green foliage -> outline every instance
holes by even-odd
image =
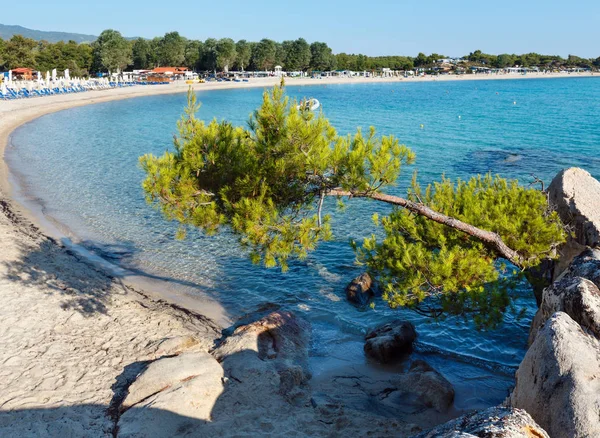
[[[242,71],[249,66],[252,53],[252,43],[249,43],[245,40],[241,40],[236,43],[236,50],[237,56],[235,65],[237,69]]]
[[[310,65],[313,70],[322,71],[334,70],[336,67],[336,59],[331,50],[326,43],[320,42],[315,42],[310,45],[311,55]]]
[[[148,69],[151,64],[151,50],[152,52],[151,42],[143,38],[139,38],[134,41],[132,48],[132,60],[134,69]]]
[[[470,314],[479,326],[492,326],[501,322],[503,314],[510,304],[509,290],[519,276],[507,275],[507,266],[499,262],[497,254],[482,241],[403,209],[395,209],[390,216],[382,219],[381,224],[385,236],[380,242],[373,236],[366,239],[357,251],[359,260],[367,265],[368,269],[377,274],[384,287],[384,299],[393,307],[405,306],[435,317],[451,314]],[[520,186],[516,180],[511,181],[490,174],[455,183],[446,178],[430,186],[423,192],[414,177],[409,199],[423,202],[434,210],[482,229],[497,233],[509,247],[519,252],[524,259],[522,268],[537,266],[543,258],[553,256],[553,248],[565,239],[563,228],[556,212],[549,210],[545,193]]]
[[[370,191],[394,183],[403,164],[412,162],[414,154],[392,137],[377,138],[373,129],[366,137],[359,131],[352,137],[340,137],[323,115],[297,109],[297,102],[290,102],[280,87],[276,87],[269,93],[265,93],[262,106],[250,119],[248,128],[234,127],[229,123],[213,121],[206,124],[194,116],[197,107],[194,93],[190,92],[188,108],[179,124],[179,136],[175,142],[175,150],[160,157],[148,155],[140,159],[147,176],[143,186],[150,202],[157,202],[166,217],[202,229],[209,234],[217,233],[225,225],[240,236],[240,243],[249,249],[253,261],[269,267],[280,265],[285,269],[289,256],[303,258],[323,239],[329,239],[331,235],[328,216],[321,218],[318,203],[325,192],[338,186],[351,190]]]
[[[268,39],[263,39],[252,47],[251,65],[254,70],[271,70],[274,68],[277,54],[277,45],[275,41]]]
[[[104,30],[92,46],[93,50],[94,65],[99,69],[106,71],[114,72],[118,70],[122,70],[132,63],[132,49],[131,45],[118,31],[112,30]]]
[[[147,177],[143,184],[148,201],[156,205],[167,218],[212,234],[227,228],[237,235],[241,245],[247,249],[253,262],[270,267],[278,265],[286,270],[289,257],[305,258],[319,241],[332,238],[329,217],[321,217],[322,198],[329,193],[350,193],[362,197],[372,197],[385,188],[394,185],[405,165],[414,163],[415,154],[392,136],[378,137],[372,127],[365,136],[360,129],[352,136],[339,136],[324,115],[300,109],[285,96],[283,87],[276,87],[270,92],[265,92],[262,105],[250,119],[247,128],[233,126],[226,121],[205,123],[194,116],[199,106],[192,91],[188,96],[188,107],[178,125],[179,135],[174,142],[175,150],[158,157],[147,155],[139,159]],[[380,242],[374,237],[367,238],[360,247],[353,243],[358,258],[384,286],[384,299],[393,307],[406,306],[437,318],[447,314],[471,315],[481,327],[497,324],[510,304],[509,289],[519,275],[504,276],[508,268],[500,261],[497,253],[480,240],[404,209],[397,208],[387,217],[373,216],[374,223],[383,229],[384,237]],[[552,249],[565,238],[557,213],[549,211],[546,196],[537,190],[523,188],[516,182],[489,175],[455,183],[445,178],[423,191],[414,179],[408,198],[415,202],[422,202],[436,211],[497,234],[524,258],[521,268],[535,267],[543,258],[552,256]]]
[[[218,41],[216,46],[217,58],[217,66],[220,70],[224,71],[228,71],[233,65],[235,61],[236,57],[236,44],[232,39],[228,38],[223,38]]]

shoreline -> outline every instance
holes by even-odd
[[[111,276],[117,278],[132,289],[145,291],[155,300],[166,300],[171,303],[202,314],[217,321],[221,326],[228,326],[232,322],[231,318],[217,301],[205,295],[200,291],[192,295],[178,290],[170,290],[168,280],[146,278],[126,270],[118,265],[104,259],[72,241],[68,233],[61,229],[62,225],[45,216],[40,205],[26,198],[26,192],[18,194],[17,189],[23,186],[14,183],[19,177],[9,169],[5,156],[13,131],[45,115],[77,107],[132,98],[172,94],[186,93],[191,86],[182,81],[167,85],[145,86],[137,86],[34,98],[0,101],[0,201],[7,203],[13,211],[17,213],[40,230],[41,234],[54,240],[60,245],[84,258]],[[403,83],[407,84],[452,81],[509,80],[575,78],[600,78],[600,74],[586,73],[541,73],[525,75],[505,74],[492,74],[447,75],[400,78],[359,78],[327,77],[321,79],[305,78],[286,78],[286,86],[314,86],[360,84]],[[279,83],[280,77],[254,79],[249,82],[216,82],[191,84],[192,89],[201,95],[201,91],[228,90],[271,87]]]
[[[194,306],[169,299],[158,293],[149,295],[146,288],[132,287],[78,251],[77,246],[54,238],[39,224],[41,219],[15,198],[5,154],[12,132],[20,126],[46,114],[84,105],[152,95],[186,93],[188,84],[177,84],[172,86],[136,87],[0,102],[0,248],[0,291],[4,304],[0,309],[0,360],[5,389],[0,396],[0,417],[7,416],[0,429],[9,432],[28,430],[39,435],[86,436],[116,436],[118,417],[111,420],[105,411],[119,405],[117,393],[136,370],[135,365],[153,361],[179,351],[166,351],[165,342],[187,343],[192,338],[198,350],[211,352],[223,326],[206,317],[209,304],[201,301]],[[287,85],[311,85],[398,82],[417,83],[437,80],[416,78],[407,80],[352,79],[288,80]],[[243,83],[195,84],[195,91],[273,86],[279,79]],[[485,75],[463,80],[522,79],[526,77],[489,77]],[[399,436],[413,434],[408,424],[395,429]],[[433,423],[424,413],[421,421],[428,425]],[[371,429],[368,423],[357,433],[362,434]],[[315,385],[326,385],[328,381],[323,377]],[[342,391],[336,383],[331,389]],[[544,75],[538,78],[564,77]],[[378,436],[390,436],[382,432]]]

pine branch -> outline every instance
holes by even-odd
[[[492,248],[501,256],[519,267],[523,267],[523,259],[521,255],[506,245],[498,234],[493,232],[481,229],[452,217],[439,213],[422,203],[415,202],[396,196],[373,192],[356,192],[334,189],[327,192],[327,196],[342,196],[373,199],[382,202],[402,207],[412,212],[423,216],[438,223],[442,224],[476,238],[480,240]]]

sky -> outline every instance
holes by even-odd
[[[600,0],[410,0],[304,0],[292,2],[281,0],[174,1],[156,0],[133,1],[103,0],[99,2],[28,0],[2,3],[1,24],[15,24],[38,30],[63,31],[98,35],[103,29],[112,28],[129,37],[138,36],[150,38],[175,30],[187,38],[198,39],[230,37],[234,39],[259,40],[266,37],[279,41],[301,37],[309,41],[326,41],[334,52],[359,53],[370,55],[404,55],[415,56],[418,52],[442,54],[448,56],[462,56],[478,49],[491,54],[535,52],[565,56],[569,54],[595,58],[600,56]]]

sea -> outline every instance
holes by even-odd
[[[354,366],[391,373],[399,372],[406,362],[384,369],[366,360],[362,350],[364,333],[370,328],[398,318],[413,321],[419,334],[413,356],[426,359],[455,385],[457,410],[481,409],[504,401],[514,383],[514,374],[526,351],[529,326],[537,307],[531,291],[525,284],[515,293],[516,310],[526,309],[522,319],[509,312],[500,328],[479,332],[470,321],[459,318],[434,321],[408,310],[392,310],[378,297],[373,308],[358,309],[346,301],[344,288],[361,271],[348,240],[359,240],[377,231],[371,220],[373,212],[389,214],[390,208],[365,200],[351,200],[342,212],[328,199],[324,208],[333,216],[333,241],[322,243],[305,261],[293,261],[288,272],[253,265],[229,232],[210,237],[192,229],[184,241],[175,240],[178,224],[167,221],[145,201],[141,185],[144,175],[138,164],[138,157],[147,153],[160,154],[172,148],[172,139],[186,102],[185,93],[129,99],[75,108],[44,116],[14,131],[6,156],[15,184],[15,196],[37,206],[39,215],[56,225],[65,236],[108,262],[159,282],[186,299],[217,301],[231,322],[266,305],[276,305],[305,317],[312,323],[311,366],[316,377]],[[405,169],[390,193],[403,194],[415,170],[424,185],[445,176],[459,179],[490,172],[530,185],[537,177],[548,184],[561,169],[578,165],[600,179],[600,78],[409,82],[335,85],[321,81],[309,86],[286,86],[288,95],[295,99],[318,98],[326,115],[341,135],[374,126],[380,135],[393,134],[416,152],[416,164]],[[263,88],[199,91],[200,119],[228,120],[237,125],[246,125],[250,114],[261,104]]]

